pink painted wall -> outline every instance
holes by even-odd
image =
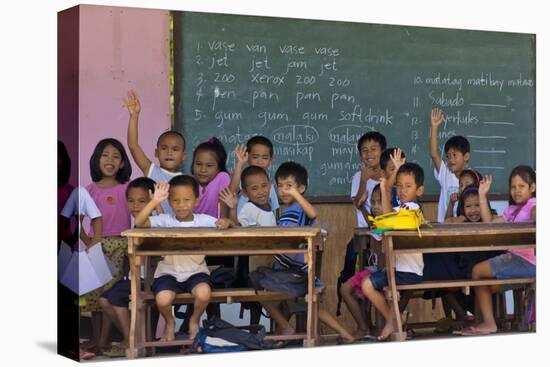
[[[57,74],[58,102],[57,108],[58,116],[58,139],[64,144],[71,159],[71,171],[69,179],[69,183],[75,187],[78,185],[78,114],[78,88],[79,66],[78,61],[79,39],[79,7],[74,7],[58,13],[58,48],[57,52],[58,60],[58,76]]]
[[[80,185],[87,185],[92,181],[89,172],[89,160],[96,144],[100,140],[107,137],[115,138],[122,142],[130,155],[126,142],[128,119],[128,112],[122,103],[129,89],[135,90],[140,98],[142,109],[140,116],[139,142],[149,158],[155,162],[154,150],[158,136],[170,127],[169,34],[169,12],[165,10],[154,10],[133,8],[80,5],[79,93],[79,143]],[[131,157],[133,171],[132,178],[143,175]]]

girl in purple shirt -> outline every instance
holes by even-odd
[[[216,137],[212,137],[207,141],[200,144],[194,150],[191,170],[191,174],[199,183],[199,195],[200,203],[194,208],[194,213],[199,214],[207,214],[216,218],[228,217],[229,211],[225,204],[222,205],[219,199],[219,193],[230,184],[230,177],[227,171],[226,164],[227,154],[223,144]],[[208,265],[223,265],[233,267],[233,257],[223,256],[215,257],[209,255],[206,259]]]

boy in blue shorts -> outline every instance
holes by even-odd
[[[165,331],[161,341],[173,341],[175,337],[175,322],[172,310],[172,305],[177,293],[191,292],[195,299],[193,312],[189,321],[189,339],[193,340],[198,332],[200,317],[209,303],[212,285],[204,255],[168,255],[159,262],[155,271],[152,287],[158,309],[166,321]],[[138,215],[135,220],[136,226],[140,228],[159,227],[216,227],[222,229],[230,227],[230,221],[225,218],[218,219],[205,214],[194,214],[193,209],[199,204],[199,184],[193,177],[186,175],[180,175],[171,179],[169,183],[161,182],[155,185],[155,192],[151,200]],[[165,200],[168,200],[174,214],[161,214],[157,216],[150,216],[154,209]]]
[[[280,199],[287,207],[280,217],[279,226],[311,226],[317,217],[316,209],[303,196],[307,188],[308,178],[307,170],[300,164],[293,162],[286,162],[280,165],[274,177],[277,183],[277,189]],[[349,332],[343,328],[333,316],[323,309],[318,310],[319,319],[333,329],[337,331],[340,336],[340,340],[344,343],[350,343],[354,341],[354,337]],[[262,304],[279,326],[282,334],[293,334],[295,331],[278,307],[273,303],[266,302]],[[275,256],[275,260],[272,266],[276,269],[281,267],[285,264],[301,268],[306,271],[308,265],[305,263],[304,254],[282,254]],[[316,278],[316,282],[315,292],[319,292],[322,288],[322,283]]]
[[[385,178],[381,178],[382,212],[385,214],[390,212],[399,210],[399,208],[412,209],[419,209],[420,207],[417,202],[418,198],[423,194],[424,188],[423,184],[424,180],[424,174],[422,169],[417,163],[404,163],[397,171],[396,185],[398,197],[401,203],[401,205],[392,209],[391,202],[391,190]],[[379,340],[387,340],[392,333],[398,331],[395,326],[394,313],[392,306],[387,303],[382,290],[388,285],[387,270],[383,269],[372,274],[362,282],[362,290],[364,294],[372,303],[385,319],[385,325],[379,336]],[[408,254],[400,254],[395,256],[395,275],[397,284],[415,284],[422,281],[423,269],[423,258],[421,253],[412,253]]]

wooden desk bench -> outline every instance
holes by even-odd
[[[399,332],[392,336],[394,340],[405,340],[407,334],[402,331],[402,324],[398,305],[399,291],[408,290],[424,290],[440,288],[491,285],[531,284],[536,282],[536,278],[524,278],[499,280],[495,279],[428,281],[412,285],[395,285],[395,255],[410,253],[439,253],[462,252],[495,251],[536,247],[536,227],[534,223],[467,223],[463,224],[433,224],[431,228],[421,228],[422,235],[420,238],[417,231],[388,231],[383,234],[382,245],[388,277],[388,290],[396,315],[396,319]],[[357,238],[368,236],[368,229],[362,228],[356,228],[354,234]],[[357,239],[358,244],[361,239]]]
[[[145,328],[145,304],[155,301],[152,293],[141,289],[139,280],[139,268],[141,264],[147,264],[148,258],[152,256],[181,255],[215,255],[220,256],[294,254],[303,254],[308,264],[308,292],[305,297],[307,302],[307,320],[306,333],[288,336],[272,335],[267,338],[282,340],[303,339],[304,346],[315,346],[318,338],[318,324],[317,319],[318,303],[313,293],[316,265],[316,252],[322,249],[321,229],[311,227],[250,227],[246,228],[233,228],[226,230],[218,230],[211,228],[163,228],[131,229],[121,234],[128,238],[128,251],[131,275],[131,296],[130,309],[131,315],[128,357],[133,358],[143,354],[143,348],[148,347],[181,345],[190,344],[190,340],[177,340],[170,342],[146,341]],[[256,292],[251,289],[212,290],[212,302],[230,302],[276,300],[294,298],[282,293],[261,291]],[[178,294],[175,301],[179,303],[194,302],[191,294]],[[145,289],[149,289],[147,285],[151,283],[151,275],[146,275]],[[306,243],[305,248],[299,245]]]

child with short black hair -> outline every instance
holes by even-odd
[[[109,357],[125,356],[125,350],[129,344],[130,314],[128,309],[130,292],[130,278],[125,274],[124,277],[116,283],[108,290],[101,295],[99,302],[105,315],[106,315],[122,334],[123,339],[119,345],[111,348],[103,354]],[[151,195],[155,192],[155,182],[151,179],[147,177],[140,177],[131,181],[128,185],[126,191],[126,195],[127,203],[131,216],[135,219],[141,211],[151,199]],[[110,328],[102,330],[99,345],[103,348],[107,348]],[[129,269],[128,260],[126,257],[124,267],[124,273],[129,275]],[[160,205],[156,210],[160,210]]]
[[[246,162],[249,167],[254,166],[258,166],[267,172],[273,161],[273,156],[274,152],[272,143],[268,138],[258,135],[251,138],[247,141],[246,146],[241,144],[237,145],[234,151],[236,164],[232,176],[230,186],[231,190],[237,194],[241,193],[243,177],[242,176],[243,168]],[[279,203],[274,185],[271,185],[269,196],[269,203],[272,210],[276,213],[279,208]],[[239,196],[237,207],[238,214],[249,199],[247,194]]]
[[[438,222],[444,223],[446,211],[449,204],[451,194],[458,192],[459,183],[458,178],[467,165],[470,158],[470,145],[467,139],[462,136],[453,136],[445,143],[444,150],[446,156],[447,162],[443,161],[439,153],[438,142],[438,128],[444,120],[443,110],[434,107],[431,112],[430,156],[434,165],[434,174],[441,187],[438,209]]]
[[[280,199],[287,207],[280,217],[279,226],[307,226],[312,225],[317,216],[315,208],[303,197],[308,185],[308,174],[306,168],[299,164],[294,162],[286,162],[281,164],[276,172],[275,177],[277,184],[277,189]],[[350,343],[354,341],[354,337],[340,325],[338,321],[330,314],[326,311],[320,308],[318,314],[319,319],[330,327],[338,332],[341,342],[346,343]],[[273,265],[275,269],[281,269],[288,265],[306,270],[308,265],[305,261],[303,254],[298,254],[290,255],[286,254],[276,255]],[[262,304],[272,317],[278,324],[281,328],[283,334],[293,334],[295,331],[286,318],[275,304],[267,302]],[[323,287],[321,281],[316,278],[316,283],[315,292],[320,292]]]
[[[168,181],[173,177],[180,174],[181,164],[185,158],[185,138],[181,133],[172,130],[163,132],[158,138],[154,156],[160,161],[158,166],[149,159],[139,144],[138,137],[138,122],[141,108],[139,99],[135,91],[128,91],[128,98],[124,100],[124,104],[127,108],[129,113],[129,118],[127,138],[127,143],[131,154],[134,160],[144,175],[152,179],[156,182],[164,181]],[[168,203],[163,203],[163,210],[167,213],[171,213],[171,209]]]
[[[378,340],[387,340],[391,333],[397,331],[394,318],[393,305],[388,305],[381,290],[388,285],[387,270],[383,269],[372,274],[362,282],[362,289],[365,297],[369,299],[378,311],[382,314],[386,322]],[[417,202],[418,198],[423,195],[424,187],[424,176],[422,168],[417,163],[405,163],[398,169],[396,183],[398,197],[401,202],[400,207],[393,208],[393,210],[399,210],[399,208],[412,209],[419,209],[420,207]],[[415,284],[422,281],[423,269],[423,259],[421,253],[408,253],[395,255],[395,276],[397,284]],[[380,182],[382,198],[382,209],[383,215],[392,211],[391,202],[391,189],[387,184],[386,178],[382,178]]]
[[[370,194],[373,188],[378,184],[380,179],[384,175],[380,165],[380,160],[382,152],[386,149],[386,139],[384,135],[376,131],[371,131],[362,135],[357,142],[357,149],[363,166],[360,171],[356,172],[352,179],[351,194],[351,198],[356,209],[357,227],[368,227],[367,219],[370,208]]]
[[[209,303],[212,286],[204,255],[170,255],[165,257],[158,264],[154,276],[154,281],[152,287],[158,309],[166,321],[165,331],[161,341],[170,341],[175,339],[175,322],[172,310],[172,304],[177,293],[190,292],[195,297],[193,313],[189,321],[189,339],[194,339],[198,331],[200,317]],[[194,209],[199,203],[199,184],[193,177],[186,175],[179,175],[171,179],[169,184],[165,182],[161,182],[155,185],[155,192],[151,200],[138,215],[135,220],[136,226],[141,228],[156,227],[208,227],[227,228],[231,225],[226,218],[219,219],[205,214],[195,214]],[[168,200],[174,214],[161,214],[157,216],[150,216],[154,209],[165,200]]]
[[[245,227],[252,226],[277,226],[276,217],[274,211],[270,204],[270,193],[272,186],[267,173],[261,166],[251,165],[242,170],[241,181],[242,193],[246,196],[248,201],[243,205],[237,213],[238,201],[236,194],[228,187],[220,192],[220,200],[230,208],[230,219],[238,225]],[[269,267],[273,259],[273,255],[264,255],[262,256],[247,256],[239,257],[239,272],[238,277],[247,280],[249,271],[254,271],[260,266],[264,266]],[[261,305],[257,302],[247,302],[240,305],[245,308],[250,310],[250,323],[255,324],[259,323],[261,316]]]

